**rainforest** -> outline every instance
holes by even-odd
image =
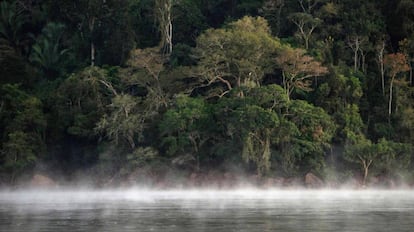
[[[144,185],[162,188],[182,186],[233,186],[242,182],[262,186],[290,186],[296,184],[312,187],[338,187],[347,182],[354,187],[390,187],[414,185],[413,145],[414,141],[414,2],[409,0],[103,0],[5,0],[0,2],[0,186],[18,186],[37,181],[72,184],[79,180],[94,187]]]

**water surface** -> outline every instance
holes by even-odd
[[[136,190],[96,191],[36,191],[32,190],[7,192],[0,192],[0,231],[43,231],[47,232],[102,231],[201,231],[212,232],[247,231],[251,232],[278,231],[414,231],[414,191],[343,191],[267,190],[207,191],[156,191]]]

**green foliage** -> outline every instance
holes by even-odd
[[[205,16],[202,13],[199,5],[193,0],[181,0],[176,3],[173,7],[172,11],[173,17],[173,40],[174,44],[180,43],[189,45],[194,46],[195,42],[195,38],[205,29],[207,28]]]
[[[272,71],[272,63],[270,58],[275,52],[277,47],[280,45],[278,41],[270,36],[270,30],[265,19],[259,17],[255,18],[251,17],[245,17],[237,21],[229,24],[226,28],[220,29],[209,29],[197,38],[197,45],[195,50],[195,54],[199,60],[198,65],[198,72],[201,80],[209,86],[215,83],[220,83],[224,87],[217,90],[215,94],[219,96],[223,96],[235,87],[246,86],[258,86],[265,74]]]
[[[362,168],[365,183],[370,175],[379,175],[397,179],[402,175],[394,170],[410,172],[411,147],[414,142],[413,33],[413,2],[408,0],[392,1],[262,0],[216,1],[194,0],[131,0],[25,1],[7,0],[0,3],[0,173],[12,181],[39,162],[48,162],[70,174],[95,165],[101,175],[107,177],[126,176],[136,168],[148,169],[158,165],[175,165],[181,170],[208,172],[210,168],[226,171],[231,166],[261,175],[299,176],[310,171],[318,173],[339,171],[338,180],[352,173],[355,164]],[[327,155],[331,147],[335,148],[329,159]]]
[[[297,26],[298,30],[297,34],[300,39],[303,40],[304,45],[305,49],[309,49],[310,43],[309,45],[311,38],[312,34],[316,28],[316,27],[320,25],[322,21],[318,18],[312,16],[310,13],[299,12],[297,13],[292,13],[289,17],[290,20]]]
[[[142,130],[140,127],[142,126],[140,122],[140,115],[136,113],[136,109],[138,102],[138,100],[131,96],[126,94],[121,94],[123,95],[118,95],[113,98],[112,102],[109,106],[111,110],[109,115],[104,115],[96,125],[96,130],[102,132],[111,140],[117,145],[123,141],[127,142],[132,150],[136,145],[136,140],[138,135]]]
[[[106,70],[96,67],[90,67],[69,76],[58,88],[55,95],[55,101],[54,106],[59,119],[60,125],[68,134],[86,138],[94,137],[95,133],[94,128],[99,119],[105,113],[105,107],[110,101],[110,96],[116,92],[113,86]]]
[[[24,132],[20,131],[16,131],[11,133],[7,135],[7,142],[3,143],[3,148],[0,152],[2,154],[1,171],[4,171],[10,174],[10,181],[14,182],[16,176],[21,172],[28,167],[33,166],[37,158],[38,147],[36,147],[36,139],[31,138],[31,136]]]
[[[243,98],[222,98],[218,104],[220,110],[218,113],[223,117],[221,124],[227,138],[223,138],[224,141],[233,139],[239,141],[240,150],[242,159],[247,163],[252,162],[256,167],[257,175],[264,175],[268,173],[270,169],[270,163],[271,153],[270,149],[271,143],[271,139],[279,124],[279,116],[271,107],[280,107],[280,105],[276,105],[278,100],[278,94],[284,94],[277,88],[270,88],[263,87],[263,95],[261,95],[261,88],[251,89],[252,95],[249,91],[245,92],[247,96]],[[256,103],[255,98],[262,100]],[[267,106],[268,108],[263,108]]]
[[[335,122],[338,126],[335,138],[337,140],[343,142],[350,138],[355,134],[359,135],[364,132],[365,127],[360,114],[359,106],[363,91],[361,82],[358,76],[347,68],[343,67],[332,67],[329,77],[324,79],[316,91],[315,98],[316,104],[324,109],[328,114],[332,115]]]
[[[387,175],[396,177],[397,176],[409,167],[411,160],[412,146],[408,144],[400,143],[395,142],[384,139],[380,139],[377,145],[377,154],[381,157],[380,161],[377,166],[379,170]]]
[[[412,149],[410,145],[389,141],[385,139],[380,139],[375,145],[368,140],[360,136],[359,140],[354,143],[347,146],[345,152],[345,159],[351,162],[358,163],[364,172],[363,177],[363,184],[367,183],[367,178],[371,169],[374,169],[378,173],[382,173],[390,177],[396,177],[408,167],[410,163]]]
[[[347,105],[345,108],[345,112],[343,113],[344,125],[343,123],[342,133],[344,133],[343,137],[352,142],[356,142],[359,138],[359,136],[364,133],[363,132],[364,125],[360,116],[358,106],[353,104],[354,105]]]
[[[311,170],[315,172],[321,172],[324,165],[324,151],[330,147],[330,143],[335,131],[336,126],[329,115],[321,108],[312,105],[304,101],[298,100],[290,101],[290,103],[284,124],[285,128],[280,136],[284,136],[278,141],[279,147],[279,152],[288,162],[282,160],[282,169],[289,172],[286,173],[295,173],[295,169],[291,170],[294,166],[298,167],[297,171],[305,172]]]
[[[136,168],[144,166],[148,164],[159,156],[159,154],[157,150],[151,147],[139,147],[135,149],[134,148],[133,152],[126,155],[126,164],[121,171],[122,172],[128,173],[135,170]]]
[[[32,52],[30,56],[30,61],[39,66],[43,70],[47,77],[52,78],[56,78],[60,73],[63,67],[61,66],[65,58],[68,57],[64,55],[70,50],[61,48],[61,37],[63,33],[64,28],[63,24],[52,23],[48,23],[43,29],[41,35],[37,38],[35,43],[32,47]]]
[[[200,153],[202,152],[203,145],[210,139],[209,128],[212,125],[210,109],[209,105],[201,98],[193,98],[183,95],[178,95],[175,99],[175,106],[167,111],[164,115],[159,125],[160,134],[162,137],[162,144],[166,147],[167,154],[176,156],[179,155],[185,155],[187,152],[197,160],[197,168],[199,168]]]
[[[27,35],[24,35],[24,27],[28,20],[27,16],[22,8],[18,5],[17,1],[2,1],[0,4],[0,42],[6,41],[12,47],[18,51],[20,51],[25,47],[23,47],[27,39]]]
[[[371,141],[361,136],[360,136],[356,143],[347,145],[345,148],[344,158],[350,162],[356,163],[360,165],[361,169],[363,172],[363,185],[367,184],[366,183],[369,172],[369,170],[374,161],[377,161],[378,154],[376,150],[375,144],[372,144]]]
[[[4,172],[9,175],[9,179],[12,183],[18,175],[34,165],[34,163],[44,152],[45,139],[46,121],[45,116],[42,110],[42,104],[38,98],[29,95],[20,89],[19,86],[6,84],[2,86],[0,99],[2,107],[0,109],[0,128],[2,140],[0,144],[0,152],[3,156],[0,160],[0,172]]]
[[[243,160],[247,162],[252,161],[256,166],[258,175],[266,174],[270,169],[270,162],[271,154],[270,147],[271,145],[270,140],[272,131],[276,128],[279,123],[278,115],[269,110],[264,109],[258,106],[246,106],[246,109],[238,109],[235,113],[237,118],[237,122],[242,128],[243,143],[242,156]]]

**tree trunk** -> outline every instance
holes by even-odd
[[[355,36],[353,39],[349,38],[348,39],[348,46],[353,50],[354,54],[354,70],[355,72],[358,70],[359,66],[359,57],[358,53],[359,53],[361,49],[361,45],[364,41],[364,39],[359,37],[360,36]]]
[[[200,161],[198,145],[195,137],[190,134],[189,137],[190,140],[193,145],[193,147],[196,157],[196,171],[199,172],[200,170]]]
[[[385,73],[384,60],[385,42],[386,41],[382,41],[381,45],[378,49],[377,47],[377,62],[378,62],[381,76],[382,92],[384,97],[385,95]]]
[[[280,6],[277,12],[277,24],[276,22],[277,27],[277,31],[275,33],[278,37],[280,33],[281,23],[281,18],[282,12],[284,5],[284,1],[282,0],[280,4]]]
[[[285,73],[284,75],[284,71],[282,74],[283,80],[283,85],[287,96],[288,102],[290,99],[290,86],[288,82]]]
[[[358,62],[358,51],[356,48],[354,51],[354,71],[356,72],[358,68],[358,64],[357,66]]]
[[[308,50],[309,48],[309,37],[305,36],[304,35],[305,45],[305,49]]]
[[[383,60],[381,63],[381,74],[382,88],[383,96],[385,96],[385,70]]]
[[[172,10],[172,0],[158,0],[154,3],[156,3],[156,9],[158,11],[158,15],[159,27],[161,35],[161,46],[163,50],[163,53],[168,56],[172,53],[173,45],[172,37],[173,35],[173,29],[171,12]]]
[[[366,55],[362,49],[360,49],[361,57],[361,64],[363,73],[365,74],[367,73],[366,60]]]
[[[91,40],[91,46],[90,44],[91,48],[91,52],[90,50],[91,56],[91,66],[93,67],[95,64],[95,47],[93,42]]]
[[[413,68],[412,63],[410,60],[408,63],[410,68],[409,71],[409,75],[410,85],[413,86]]]
[[[90,39],[90,47],[91,63],[92,68],[95,64],[95,46],[93,40],[93,34],[95,22],[95,17],[91,17],[89,21],[89,25]]]
[[[390,83],[389,96],[388,113],[388,118],[389,124],[391,120],[392,108],[393,92],[393,84],[395,76],[396,75],[393,75]]]
[[[364,165],[364,170],[363,183],[362,184],[364,188],[366,185],[368,175],[369,171],[368,167]]]

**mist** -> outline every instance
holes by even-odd
[[[5,231],[127,231],[265,231],[382,231],[408,231],[413,227],[414,207],[414,191],[408,190],[287,190],[273,189],[263,190],[250,188],[231,190],[194,189],[182,190],[154,190],[135,187],[137,188],[96,190],[86,189],[24,189],[0,192],[0,230]]]

